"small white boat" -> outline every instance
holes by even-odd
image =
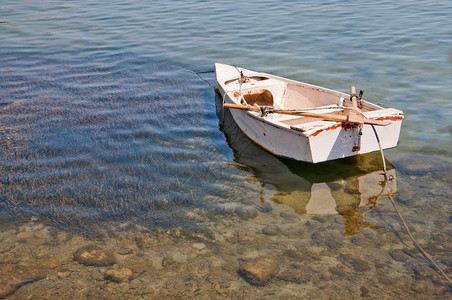
[[[219,63],[215,63],[216,82],[225,107],[230,108],[233,119],[240,129],[253,141],[262,148],[275,155],[301,161],[317,163],[380,150],[378,138],[383,149],[395,147],[398,141],[404,112],[393,108],[384,108],[361,99],[363,94],[356,95],[353,87],[350,95],[325,88],[264,73],[260,73]]]

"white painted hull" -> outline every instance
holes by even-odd
[[[371,125],[345,123],[276,114],[269,114],[265,116],[258,112],[235,109],[231,109],[231,113],[235,122],[243,132],[247,136],[258,145],[272,154],[296,160],[315,163],[337,159],[380,150]],[[263,73],[258,73],[221,64],[215,64],[215,68],[217,83],[220,93],[225,103],[241,104],[242,95],[250,95],[256,91],[268,91],[271,96],[272,106],[286,109],[295,107],[302,109],[306,107],[310,109],[334,105],[349,98],[349,95],[316,86]],[[385,109],[365,101],[363,101],[366,110],[363,114],[369,118],[392,121],[386,126],[375,126],[383,149],[395,147],[398,141],[404,112],[394,109]],[[249,82],[244,83],[240,86],[238,69],[249,78]]]

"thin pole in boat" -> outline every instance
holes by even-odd
[[[239,74],[239,94],[241,101],[241,103],[244,103],[245,105],[249,105],[248,104],[244,98],[243,96],[242,89],[242,85],[244,81],[245,78],[245,81],[247,77],[243,75],[243,71],[240,71],[237,66],[234,66]]]

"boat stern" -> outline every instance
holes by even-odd
[[[380,149],[376,135],[377,134],[383,149],[396,147],[399,139],[403,117],[403,112],[396,109],[391,108],[365,113],[366,117],[380,120],[391,121],[387,126],[374,126],[376,134],[372,128],[372,125],[362,124],[331,122],[321,122],[329,125],[321,127],[306,133],[309,143],[313,163],[315,163],[378,151]]]

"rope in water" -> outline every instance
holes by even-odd
[[[380,140],[374,125],[371,125],[378,143],[380,151],[382,157],[383,167],[383,172],[385,184],[385,188],[387,192],[388,197],[396,211],[404,226],[409,236],[413,243],[427,260],[434,266],[437,270],[451,285],[452,283],[451,279],[448,276],[436,263],[431,255],[425,251],[415,239],[410,230],[408,226],[400,212],[393,197],[392,196],[388,186],[388,181],[386,168],[386,164],[384,155]]]
[[[207,80],[203,78],[200,74],[212,73],[215,71],[213,70],[209,70],[207,71],[197,71],[199,72],[191,71],[193,72],[203,81],[207,83],[210,87],[215,88],[215,86],[214,86]]]

